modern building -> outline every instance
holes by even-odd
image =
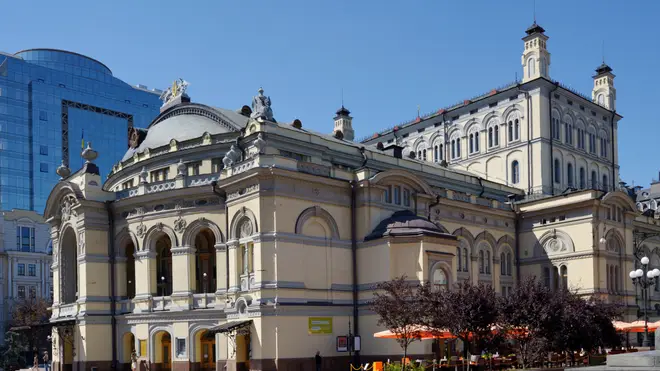
[[[634,256],[639,250],[658,265],[660,224],[639,212],[628,189],[618,187],[617,126],[621,117],[615,112],[611,69],[598,68],[593,98],[579,95],[550,80],[546,35],[536,23],[526,31],[523,56],[525,80],[392,130],[363,143],[352,142],[353,121],[347,108],[338,109],[331,135],[310,132],[299,119],[291,123],[275,123],[269,99],[261,89],[248,106],[233,111],[192,102],[178,83],[162,96],[166,102],[146,130],[134,132],[130,147],[103,182],[91,147],[82,153],[86,164],[73,174],[65,165],[57,169],[62,178],[49,194],[45,212],[54,248],[53,360],[55,370],[129,368],[132,350],[153,369],[282,370],[312,368],[316,350],[324,356],[324,369],[347,367],[348,354],[337,350],[337,335],[361,334],[361,362],[398,357],[401,351],[395,341],[374,339],[378,318],[367,308],[376,284],[404,275],[413,281],[430,281],[443,288],[462,280],[488,283],[505,296],[522,276],[535,275],[551,287],[563,286],[629,304],[627,319],[637,318],[637,293],[627,273],[638,265]],[[437,347],[423,341],[408,348],[413,357],[428,357]]]
[[[146,127],[158,113],[160,104],[159,98],[160,92],[156,90],[149,91],[144,85],[132,86],[113,76],[112,71],[100,61],[72,52],[50,49],[29,49],[13,54],[0,53],[0,206],[2,210],[22,209],[43,212],[48,194],[59,178],[54,170],[63,162],[67,166],[80,167],[81,140],[92,142],[95,147],[105,154],[98,162],[102,177],[107,176],[114,161],[125,152],[128,130],[133,127]]]
[[[0,220],[0,333],[4,334],[7,322],[11,320],[12,305],[18,300],[40,297],[51,301],[53,296],[52,273],[51,267],[52,261],[52,247],[48,225],[44,221],[42,216],[33,211],[20,210],[4,211]],[[0,342],[4,342],[3,336]]]

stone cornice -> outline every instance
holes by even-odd
[[[147,251],[139,251],[135,253],[135,259],[138,260],[154,258],[155,259],[157,254],[155,253],[157,252]]]
[[[223,243],[218,243],[214,245],[216,253],[217,252],[226,252],[227,250],[227,244]]]
[[[186,255],[194,255],[196,251],[196,248],[188,246],[183,246],[179,247],[175,247],[171,248],[171,252],[173,256]]]
[[[82,255],[79,255],[77,259],[78,263],[108,263],[110,260],[109,256],[94,254],[86,254]]]

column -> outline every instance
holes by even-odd
[[[228,242],[229,272],[228,271],[229,279],[229,283],[228,292],[238,292],[240,289],[240,283],[238,261],[239,261],[238,256],[239,252],[238,249],[239,245],[237,240]]]
[[[196,282],[195,279],[195,255],[196,249],[193,247],[183,246],[170,249],[172,252],[172,299],[176,307],[183,310],[191,309],[192,305],[192,296]]]
[[[473,284],[477,284],[479,281],[479,266],[478,255],[472,254],[471,253],[470,260],[471,260],[470,265],[470,272],[471,280]]]
[[[8,260],[8,272],[7,291],[6,296],[10,299],[13,295],[13,271],[14,263],[13,260],[15,259],[10,257]]]
[[[493,268],[491,272],[493,281],[493,286],[496,292],[501,292],[501,265],[502,263],[499,257],[493,257]]]
[[[135,313],[151,311],[151,297],[157,293],[157,286],[156,253],[149,251],[140,251],[135,253],[135,261],[136,295],[134,299],[135,307]]]
[[[226,264],[227,258],[227,245],[222,243],[216,243],[214,247],[215,247],[216,259],[215,263],[216,267],[216,295],[221,295],[226,293],[228,289],[227,284],[227,268]]]

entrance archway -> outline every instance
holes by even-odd
[[[200,231],[195,237],[196,259],[196,293],[214,293],[216,289],[216,274],[215,251],[215,238],[213,233],[210,229],[206,228]]]
[[[135,350],[135,338],[133,334],[129,332],[123,334],[122,341],[122,354],[121,361],[123,365],[123,369],[127,371],[131,369],[131,363],[132,361],[131,356]]]
[[[169,333],[165,331],[158,331],[154,336],[154,349],[153,361],[157,366],[156,370],[170,370],[172,365],[172,346],[171,337]]]
[[[156,241],[155,245],[157,268],[157,296],[170,296],[172,293],[172,258],[171,249],[172,243],[167,235],[161,235]]]
[[[200,362],[200,368],[206,371],[215,370],[216,366],[216,346],[215,335],[206,330],[201,330],[195,336],[195,362]]]
[[[61,283],[60,287],[61,291],[61,304],[71,304],[76,302],[79,290],[77,253],[77,242],[75,233],[72,227],[68,227],[63,232],[60,244],[61,258],[61,266],[60,270],[61,278]]]

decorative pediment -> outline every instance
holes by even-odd
[[[541,255],[543,254],[548,256],[565,254],[574,252],[575,250],[573,242],[570,236],[565,232],[556,229],[552,229],[544,234],[538,241],[537,249],[537,254]]]

